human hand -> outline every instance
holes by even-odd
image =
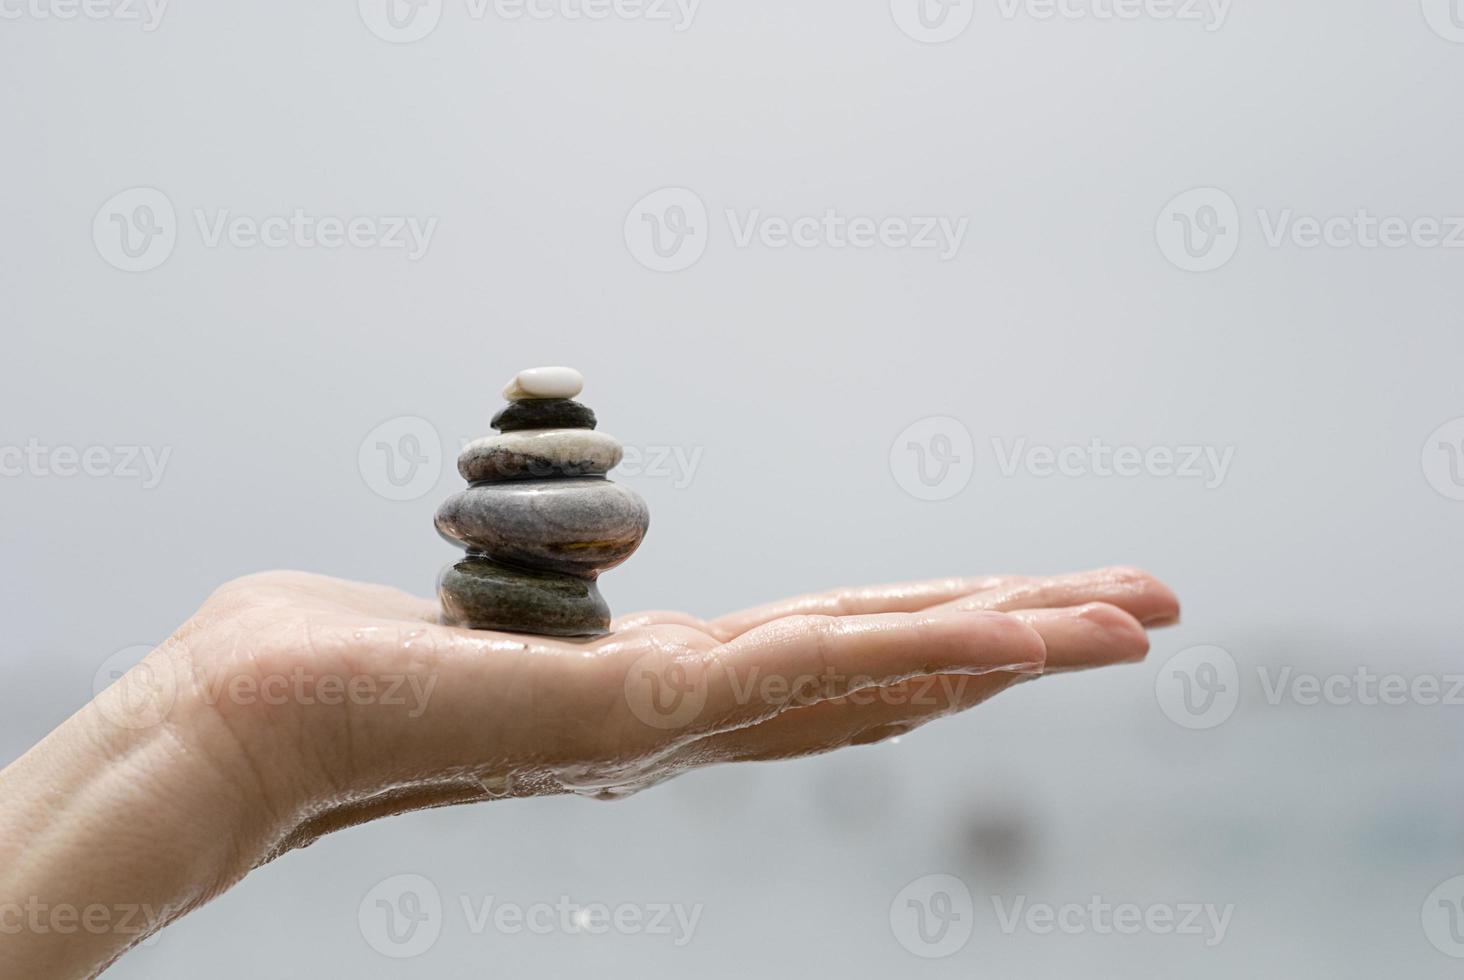
[[[1040,675],[1141,659],[1149,647],[1144,629],[1176,620],[1178,603],[1166,585],[1135,569],[1109,569],[1070,576],[957,579],[826,592],[704,621],[677,612],[623,616],[608,636],[582,641],[472,631],[439,624],[437,604],[390,589],[295,573],[268,573],[228,583],[142,664],[0,776],[0,799],[10,799],[13,847],[27,846],[32,869],[53,868],[46,892],[64,897],[100,880],[110,893],[153,896],[172,918],[221,892],[257,865],[338,828],[413,809],[504,797],[569,792],[602,798],[621,797],[691,768],[726,762],[791,758],[884,739],[981,702],[1019,681]],[[136,850],[98,856],[94,826],[99,814],[144,815]],[[50,962],[103,964],[125,947],[46,951]],[[23,894],[24,883],[0,875],[7,893]],[[53,869],[89,867],[75,882]],[[40,793],[41,778],[61,792]]]

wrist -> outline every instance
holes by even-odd
[[[272,813],[211,739],[204,714],[188,701],[187,686],[169,688],[174,663],[160,650],[150,656],[144,669],[119,681],[0,774],[0,970],[0,974],[45,977],[91,976],[161,926],[218,895],[266,858],[281,831]]]

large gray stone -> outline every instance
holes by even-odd
[[[436,514],[436,528],[447,539],[494,560],[533,569],[545,569],[592,577],[623,562],[636,550],[648,529],[649,515],[645,502],[633,491],[602,478],[524,480],[473,486],[447,499]]]

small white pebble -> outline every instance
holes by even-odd
[[[503,397],[510,401],[543,398],[575,398],[583,389],[583,377],[579,371],[569,367],[556,366],[526,369],[518,373],[503,390]]]

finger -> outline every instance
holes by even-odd
[[[706,653],[667,658],[638,658],[626,688],[633,712],[644,721],[648,708],[674,704],[665,721],[686,736],[696,737],[759,724],[795,706],[810,705],[877,687],[887,687],[918,676],[938,674],[977,675],[1001,671],[1038,673],[1046,657],[1041,635],[1020,620],[1002,614],[940,613],[894,613],[839,617],[796,616],[760,626]]]
[[[612,621],[611,630],[615,632],[649,626],[660,625],[670,625],[685,626],[711,634],[711,627],[703,620],[682,612],[656,610],[634,613],[619,617]]]
[[[930,675],[789,711],[751,727],[717,734],[690,744],[681,754],[691,766],[740,761],[771,761],[816,755],[853,745],[872,744],[902,735],[930,722],[980,704],[1031,675],[999,672],[979,676],[961,675]]]
[[[792,710],[750,728],[713,736],[686,749],[696,764],[727,761],[777,760],[819,754],[849,745],[871,744],[901,735],[937,719],[974,707],[1030,676],[1000,673],[976,677],[946,675],[916,678],[906,682]],[[1042,637],[1048,654],[1043,674],[1142,660],[1148,649],[1148,635],[1131,615],[1113,606],[1092,604],[1076,608],[1024,611],[1012,615],[1030,624]]]
[[[989,576],[974,578],[950,578],[875,586],[836,589],[782,600],[726,615],[707,624],[724,639],[730,639],[765,623],[794,615],[816,615],[839,616],[921,611],[974,593],[1000,588],[1026,579],[1016,576]]]
[[[1048,652],[1044,673],[1066,672],[1142,660],[1149,651],[1149,638],[1144,628],[1133,615],[1115,606],[1104,603],[1091,603],[1075,607],[1016,611],[1010,614],[1032,626],[1043,638]]]
[[[1114,567],[1087,572],[1009,583],[943,604],[940,609],[976,611],[1009,611],[1049,607],[1072,607],[1094,602],[1104,602],[1125,610],[1146,626],[1161,626],[1177,621],[1180,609],[1178,599],[1169,587],[1147,572],[1136,568]]]

